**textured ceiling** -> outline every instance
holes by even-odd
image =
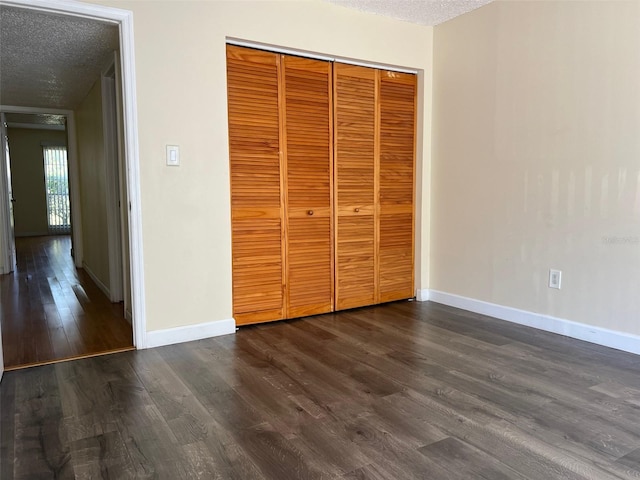
[[[492,2],[494,0],[323,0],[328,2],[346,7],[410,22],[422,25],[434,26]]]
[[[0,104],[16,106],[69,109],[75,108],[86,95],[100,74],[113,51],[119,48],[118,27],[93,20],[51,14],[20,8],[0,6]]]

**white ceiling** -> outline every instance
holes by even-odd
[[[323,0],[328,2],[346,7],[422,25],[434,26],[492,2],[494,0]]]
[[[119,48],[118,27],[93,20],[51,14],[20,8],[0,6],[0,104],[4,105],[67,109],[74,109],[87,94],[111,56]]]
[[[20,8],[0,5],[0,104],[4,105],[62,109],[75,109],[86,95],[106,64],[113,51],[119,48],[118,27],[94,20],[52,14]],[[491,2],[493,0],[324,0],[337,5],[425,25],[435,25]]]

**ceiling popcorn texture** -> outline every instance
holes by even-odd
[[[118,27],[113,25],[76,17],[55,15],[27,9],[0,6],[0,104],[6,105],[47,108],[74,109],[84,98],[100,75],[107,62],[119,47]]]
[[[331,3],[342,6],[422,25],[434,26],[492,2],[494,0],[323,0]]]

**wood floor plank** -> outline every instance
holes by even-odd
[[[15,474],[15,480],[38,478],[73,478],[73,470],[70,461],[70,446],[64,443],[61,438],[62,408],[58,385],[53,367],[49,366],[30,370],[17,380],[16,391],[16,410],[14,468],[19,473]]]
[[[239,437],[239,444],[253,460],[266,478],[296,478],[314,480],[327,479],[335,477],[332,473],[321,470],[318,466],[318,457],[305,458],[304,454],[298,449],[294,443],[288,441],[268,424],[261,424],[241,431]]]
[[[244,328],[232,335],[141,351],[133,351],[5,373],[0,390],[0,474],[3,480],[42,478],[119,478],[277,480],[319,479],[540,480],[624,480],[640,478],[640,362],[637,356],[600,347],[432,303],[402,302]],[[33,277],[1,291],[2,299],[23,298],[33,303],[25,307],[11,302],[2,321],[18,326],[20,315],[28,311],[47,320],[50,338],[64,330],[71,349],[91,329],[78,323],[88,314],[108,315],[110,306],[95,298],[93,286],[63,291],[63,275],[38,287],[52,295],[32,295]],[[32,252],[25,263],[43,266],[48,256]]]
[[[308,422],[303,425],[296,439],[293,440],[296,445],[302,444],[323,462],[333,465],[338,471],[342,475],[368,465],[371,461],[360,448],[348,439],[342,433],[342,429],[340,422],[330,421],[322,421],[320,422]]]
[[[615,462],[626,470],[626,474],[633,477],[640,478],[640,449],[637,449],[620,458]]]
[[[420,448],[418,451],[445,469],[450,471],[452,475],[468,478],[476,478],[488,480],[527,480],[524,476],[498,461],[458,439],[452,436],[442,440]]]
[[[5,368],[9,370],[39,364],[44,364],[59,360],[90,355],[133,347],[131,326],[125,318],[122,304],[112,304],[83,269],[76,269],[70,254],[71,245],[70,236],[26,237],[16,239],[17,268],[14,272],[0,276],[0,320],[2,324],[4,358]]]
[[[125,444],[118,431],[114,431],[80,439],[70,443],[72,454],[72,463],[74,468],[75,478],[82,479],[109,478],[131,478],[131,469],[129,457],[125,448]]]
[[[475,447],[489,453],[501,461],[532,479],[560,479],[583,480],[587,478],[565,467],[566,457],[560,453],[556,453],[554,448],[543,444],[541,449],[530,436],[528,431],[504,428],[512,424],[504,420],[497,420],[492,423],[478,421],[476,417],[463,414],[447,400],[425,396],[413,391],[408,391],[392,400],[388,408],[394,407],[403,409],[410,415],[436,426],[449,436],[458,436]],[[494,429],[493,425],[501,425]]]

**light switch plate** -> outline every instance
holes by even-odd
[[[549,272],[549,288],[561,289],[561,281],[562,273],[560,270],[550,269]]]
[[[175,145],[166,145],[166,164],[169,166],[180,166],[180,157],[179,146]]]

